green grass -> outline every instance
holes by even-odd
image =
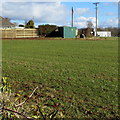
[[[74,118],[108,118],[106,119],[113,118],[117,118],[118,114],[118,81],[118,42],[117,38],[112,38],[110,39],[108,38],[104,40],[3,40],[3,55],[2,53],[3,59],[3,76],[8,76],[11,80],[13,88],[11,89],[15,90],[26,89],[24,84],[27,84],[31,88],[35,86],[43,85],[44,87],[39,90],[40,95],[42,93],[47,94],[47,92],[52,95],[60,101],[62,105],[61,109],[65,117]],[[53,91],[47,91],[48,85]]]

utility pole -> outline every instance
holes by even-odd
[[[92,4],[95,4],[96,8],[96,25],[95,32],[95,36],[97,36],[97,32],[98,20],[98,6],[99,2],[97,2]]]
[[[72,6],[72,26],[71,24],[72,28],[74,25],[74,21],[73,19],[74,15],[74,11]]]
[[[34,15],[33,17],[33,22],[34,20]]]

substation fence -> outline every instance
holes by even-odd
[[[36,29],[0,29],[0,33],[2,30],[2,38],[31,38],[34,37],[32,38],[39,37],[38,30]]]

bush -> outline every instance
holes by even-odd
[[[38,31],[40,36],[45,37],[47,36],[54,31],[57,27],[56,25],[39,25],[38,27]]]

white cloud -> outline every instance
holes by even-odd
[[[47,0],[3,0],[3,2],[57,2],[62,0],[49,0],[51,1]]]
[[[107,16],[115,16],[116,13],[112,12],[108,12],[104,14]]]
[[[87,27],[87,21],[91,21],[92,22],[94,27],[96,26],[96,18],[94,17],[86,17],[82,16],[78,18],[77,19],[74,24],[76,27],[81,28]],[[118,18],[108,18],[110,19],[105,19],[107,20],[100,22],[99,20],[98,23],[98,27],[118,27],[118,20],[119,22]]]
[[[83,0],[85,1],[81,0],[31,0],[30,2],[55,2],[59,1],[64,2],[96,2],[96,0]],[[28,2],[30,1],[28,0],[4,0],[2,1],[9,2]],[[119,0],[108,0],[110,1],[106,0],[97,0],[97,2],[119,2]]]
[[[108,23],[111,24],[118,24],[118,19],[108,19]]]
[[[16,19],[29,20],[33,18],[33,15],[36,21],[49,23],[54,23],[54,24],[58,23],[62,24],[66,22],[67,18],[68,14],[69,16],[69,12],[66,7],[67,6],[65,6],[59,2],[55,3],[29,3],[25,2],[27,3],[22,2],[24,3],[20,2],[22,3],[4,3],[2,8],[3,14],[3,16],[6,16],[12,19]]]
[[[82,16],[78,18],[77,19],[74,24],[76,26],[79,28],[82,28],[87,27],[87,21],[91,21],[93,24],[94,27],[95,25],[96,18],[94,17],[86,17]]]
[[[113,18],[109,19],[108,18],[107,22],[109,26],[118,26],[118,18],[114,19],[116,18],[111,19]]]
[[[76,14],[81,15],[87,13],[89,10],[89,8],[78,8],[75,10]]]
[[[100,23],[100,27],[118,27],[118,18],[109,18],[111,19],[107,19],[107,20]]]
[[[86,22],[76,22],[75,21],[74,26],[80,28],[85,28],[86,26]]]
[[[6,2],[2,4],[2,13],[3,17],[8,17],[14,20],[18,20],[19,23],[19,20],[29,20],[33,18],[34,15],[35,22],[40,22],[37,24],[46,23],[51,24],[64,25],[68,24],[68,21],[70,24],[71,18],[71,11],[65,5],[60,2],[60,0],[56,0],[58,1],[53,3],[51,2],[30,2]],[[91,21],[95,27],[95,17],[84,17],[83,15],[87,13],[88,11],[89,13],[89,8],[78,8],[75,10],[75,14],[78,14],[83,16],[77,18],[78,15],[75,16],[74,26],[81,28],[79,27],[86,27],[86,25],[87,21]],[[111,19],[107,20],[104,22],[100,23],[101,26],[113,26],[118,24],[118,19],[117,21],[115,17],[115,19]]]

